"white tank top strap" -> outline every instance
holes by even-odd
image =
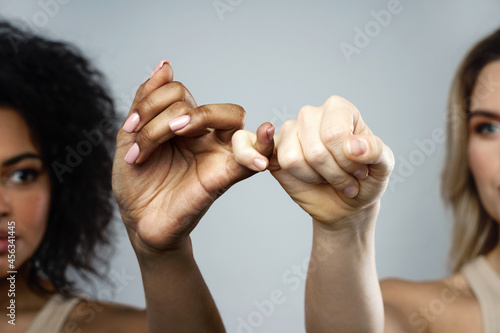
[[[496,333],[500,332],[500,277],[490,265],[484,256],[480,256],[464,266],[461,271],[468,282],[479,303],[481,310],[484,333]]]
[[[66,298],[58,294],[54,294],[44,305],[36,315],[31,324],[25,332],[26,333],[42,333],[46,332],[55,333],[61,332],[68,318],[71,314],[76,305],[78,305],[81,300],[86,298],[86,295],[82,294]]]

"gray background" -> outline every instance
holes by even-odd
[[[54,8],[55,0],[27,1],[2,1],[0,5],[1,16],[20,19],[21,24],[54,38],[70,41],[79,46],[107,76],[121,113],[125,116],[135,91],[161,59],[172,60],[176,78],[188,87],[199,104],[230,102],[242,105],[247,111],[247,128],[254,131],[263,121],[273,121],[278,128],[286,119],[293,118],[303,104],[320,105],[332,94],[341,95],[355,104],[372,130],[392,148],[397,160],[395,172],[403,181],[393,181],[384,197],[376,234],[378,272],[381,278],[393,276],[411,279],[432,279],[447,275],[446,261],[450,230],[450,216],[446,214],[439,196],[439,178],[444,151],[444,142],[435,142],[430,152],[418,147],[418,142],[432,140],[432,131],[445,128],[444,113],[451,78],[460,60],[473,43],[497,27],[500,8],[499,1],[461,1],[400,0],[400,14],[393,14],[389,23],[381,27],[371,13],[386,9],[390,1],[306,1],[222,0],[231,10],[218,14],[213,0],[181,1],[66,1]],[[303,332],[303,305],[304,283],[302,271],[293,272],[308,256],[311,244],[311,220],[289,198],[269,174],[263,173],[236,185],[215,203],[192,235],[197,261],[217,303],[229,332],[237,332],[238,318],[258,320],[256,304],[269,299],[272,290],[280,290],[286,299],[251,329],[255,332]],[[119,235],[116,254],[112,257],[109,275],[115,282],[114,288],[99,282],[94,290],[85,289],[102,299],[144,306],[144,297],[137,262],[119,219],[115,224]],[[355,44],[356,27],[371,34],[370,41],[348,59],[342,53],[340,43]]]

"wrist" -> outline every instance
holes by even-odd
[[[313,226],[315,231],[335,234],[358,233],[370,228],[371,225],[375,224],[380,207],[380,200],[375,203],[365,208],[353,212],[334,222],[325,222],[319,221],[313,218]]]
[[[198,269],[197,266],[192,249],[190,239],[185,246],[179,247],[165,251],[151,251],[138,248],[134,248],[141,272],[142,276],[144,280],[155,280],[162,276],[164,280],[168,276],[189,276]]]
[[[131,245],[139,260],[146,260],[158,258],[162,258],[166,256],[174,256],[180,254],[188,254],[192,255],[192,247],[191,240],[189,235],[178,236],[167,241],[164,241],[158,244],[144,240],[140,233],[135,229],[126,226],[127,231]]]
[[[374,253],[375,233],[375,224],[378,211],[378,207],[373,207],[368,211],[364,211],[353,214],[332,225],[313,220],[313,239],[311,257],[311,261],[320,262],[328,261],[347,262],[354,260],[361,263],[372,258]]]

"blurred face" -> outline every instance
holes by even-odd
[[[0,107],[0,277],[7,277],[8,263],[8,225],[15,221],[15,266],[18,270],[34,253],[40,244],[45,233],[50,202],[50,185],[48,173],[44,169],[39,153],[31,141],[29,130],[22,117],[13,110]]]
[[[471,102],[471,117],[469,121],[469,127],[468,160],[479,194],[481,202],[491,217],[498,223],[500,223],[500,61],[494,61],[485,66],[480,73],[479,77],[473,90]]]

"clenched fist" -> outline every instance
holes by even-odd
[[[371,207],[375,207],[387,186],[390,174],[394,165],[394,158],[390,148],[374,135],[364,122],[357,108],[347,100],[337,96],[331,96],[321,107],[305,106],[299,111],[297,118],[286,122],[276,136],[274,153],[270,161],[269,169],[291,198],[315,220],[325,226],[337,229],[343,227],[346,220],[354,214],[358,214]],[[251,160],[265,158],[257,149],[255,134],[242,130],[235,133],[233,139],[234,153],[238,162],[251,168]]]

